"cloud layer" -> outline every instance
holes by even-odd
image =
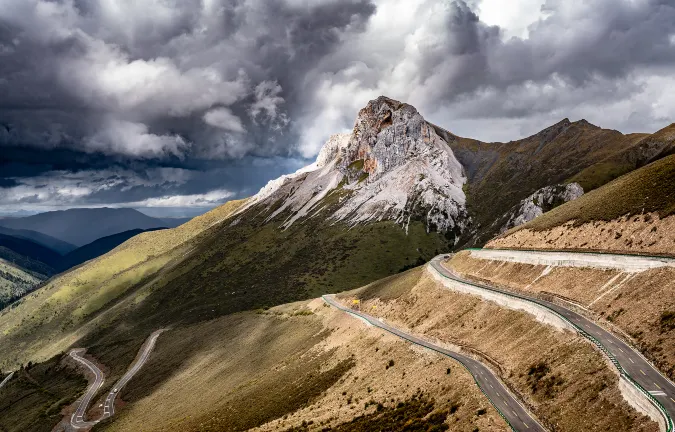
[[[143,1],[6,0],[0,10],[0,160],[0,207],[17,208],[28,205],[59,206],[113,203],[195,203],[205,196],[225,198],[248,193],[271,178],[313,157],[330,134],[350,129],[358,110],[381,93],[413,104],[429,119],[459,134],[489,141],[515,139],[535,132],[565,117],[584,118],[601,126],[628,132],[657,130],[675,120],[675,100],[667,90],[675,87],[675,6],[671,0],[516,0],[507,3],[495,0],[153,0]],[[148,184],[146,173],[158,169],[174,169],[190,173],[191,179]],[[122,183],[101,180],[112,171]],[[274,164],[275,170],[262,169],[254,164]],[[46,180],[61,187],[52,190]]]

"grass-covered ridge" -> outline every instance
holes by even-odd
[[[0,314],[0,343],[9,348],[0,353],[0,367],[14,366],[32,360],[42,361],[71,346],[89,346],[145,337],[159,327],[199,322],[240,311],[263,308],[357,287],[398,272],[421,260],[427,260],[450,247],[442,235],[427,232],[421,222],[411,222],[407,231],[392,222],[376,222],[352,227],[326,220],[331,205],[338,205],[332,194],[325,198],[324,214],[302,220],[284,230],[279,226],[288,214],[283,214],[273,221],[265,221],[275,206],[268,209],[253,207],[232,218],[243,202],[227,204],[176,229],[145,233],[133,238],[109,253],[53,280],[45,287],[21,300],[16,306]]]
[[[592,191],[578,199],[567,203],[506,234],[525,228],[537,231],[547,230],[571,221],[577,226],[587,222],[600,221],[610,221],[621,217],[653,212],[658,213],[661,218],[675,214],[675,155],[671,155],[625,175],[596,190]]]
[[[498,232],[500,227],[493,223],[516,204],[542,187],[574,181],[580,181],[585,191],[611,180],[613,175],[622,174],[623,170],[615,166],[617,162],[611,161],[604,168],[596,164],[632,148],[648,135],[644,134],[624,135],[614,130],[601,129],[585,121],[570,122],[566,119],[532,136],[521,140],[504,143],[486,143],[464,138],[454,138],[450,143],[452,150],[465,169],[468,179],[465,189],[468,209],[477,230],[476,234],[471,233],[472,238],[465,238],[469,245],[482,245]],[[581,175],[588,168],[588,173]]]
[[[0,257],[0,310],[33,289],[47,277],[30,271],[17,265],[13,262]],[[11,256],[11,251],[7,251]]]

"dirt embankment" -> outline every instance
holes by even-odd
[[[672,254],[675,249],[675,215],[660,219],[657,213],[648,213],[641,215],[622,218],[610,221],[596,221],[584,223],[578,226],[572,221],[559,226],[540,230],[527,228],[512,231],[489,242],[486,247],[491,248],[550,249],[600,250],[607,251],[652,254]]]
[[[635,273],[623,273],[617,270],[606,270],[586,268],[554,267],[473,258],[469,252],[462,252],[455,255],[449,264],[454,270],[468,278],[535,295],[553,295],[559,299],[571,301],[582,307],[581,312],[588,314],[635,346],[670,378],[675,380],[675,268],[666,267]]]
[[[471,376],[456,362],[429,351],[414,349],[411,345],[324,304],[320,299],[311,302],[282,306],[257,313],[243,313],[184,328],[169,331],[159,339],[153,356],[121,397],[131,402],[104,431],[150,431],[323,430],[402,430],[405,425],[416,425],[417,430],[487,431],[507,431],[508,427],[476,386]]]
[[[654,431],[658,429],[656,424],[630,407],[620,393],[618,376],[599,352],[572,332],[560,330],[537,321],[528,313],[504,308],[475,296],[456,292],[443,287],[424,269],[417,269],[399,276],[378,282],[360,290],[342,295],[342,301],[348,303],[355,298],[360,299],[359,307],[391,324],[440,343],[462,345],[484,354],[498,364],[502,378],[526,403],[540,420],[552,430],[561,431]]]

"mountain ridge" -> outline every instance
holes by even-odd
[[[144,229],[163,228],[167,227],[167,221],[151,217],[131,208],[104,208],[77,208],[47,212],[20,218],[9,218],[0,220],[0,226],[12,229],[23,230],[32,230],[72,244],[79,248],[100,238],[126,231],[133,229]]]
[[[332,136],[314,164],[270,182],[255,195],[242,201],[227,203],[175,229],[139,234],[103,256],[56,277],[11,309],[0,314],[0,343],[9,348],[0,357],[0,367],[50,357],[77,342],[80,346],[129,343],[136,338],[140,341],[157,328],[205,321],[245,310],[253,310],[355,288],[423,263],[439,254],[480,238],[481,221],[490,217],[475,207],[492,194],[483,205],[500,217],[538,189],[533,186],[559,184],[582,169],[619,150],[629,148],[635,138],[613,131],[597,130],[586,125],[572,125],[534,156],[540,141],[533,140],[493,145],[452,135],[428,123],[413,107],[385,98],[377,98],[357,120],[352,134]],[[586,157],[584,164],[571,167],[552,163],[540,169],[520,170],[535,161],[566,161],[558,153],[570,148],[579,150]],[[400,179],[404,179],[398,196],[378,195]],[[505,199],[497,195],[510,185],[516,185]],[[462,162],[471,157],[471,151],[475,151],[473,167]],[[531,183],[521,180],[529,173],[535,177]]]

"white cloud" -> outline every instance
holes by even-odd
[[[287,125],[289,121],[285,113],[281,111],[280,107],[286,101],[280,95],[282,91],[282,87],[275,81],[261,81],[255,88],[254,92],[255,100],[251,105],[249,109],[249,114],[254,122],[261,118],[265,122],[273,124],[277,127],[282,127]]]
[[[210,207],[225,202],[225,200],[234,196],[233,192],[224,189],[220,189],[201,194],[183,195],[170,195],[159,197],[151,198],[141,201],[130,203],[124,203],[124,206],[137,207]]]
[[[122,112],[126,115],[131,111],[141,118],[152,118],[165,115],[180,117],[208,108],[214,104],[231,105],[247,93],[247,83],[245,75],[241,74],[232,80],[225,79],[220,71],[212,67],[198,67],[181,70],[170,58],[158,57],[150,60],[132,59],[115,47],[101,41],[81,36],[88,50],[84,55],[73,58],[66,58],[59,67],[59,75],[63,84],[90,106]]]
[[[499,26],[502,30],[505,38],[515,37],[524,38],[530,37],[528,27],[539,20],[548,16],[548,13],[542,10],[545,0],[479,0],[477,6],[477,11],[481,20],[487,24]]]
[[[118,153],[132,155],[138,157],[157,157],[167,155],[173,155],[181,157],[190,144],[178,135],[156,135],[148,132],[148,125],[120,120],[112,118],[105,122],[101,130],[94,135],[87,138],[87,150],[96,151],[112,154]]]
[[[245,130],[240,118],[235,115],[228,108],[216,108],[205,113],[203,117],[205,123],[218,128],[234,132],[243,133]]]

